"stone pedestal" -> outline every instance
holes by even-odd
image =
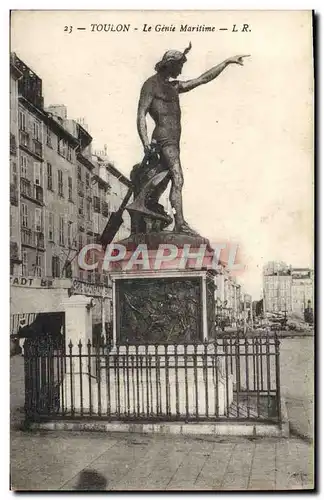
[[[110,377],[111,400],[110,405],[112,413],[117,410],[118,403],[122,412],[128,413],[157,414],[196,418],[208,418],[216,415],[223,416],[233,400],[233,378],[225,376],[225,360],[219,348],[218,357],[214,355],[214,346],[206,344],[214,337],[214,326],[215,310],[213,278],[208,271],[183,270],[162,270],[160,271],[132,271],[125,273],[112,273],[113,291],[113,348],[109,357],[109,367],[114,366],[114,377]],[[135,369],[119,365],[127,351],[127,360],[135,359]],[[138,388],[135,392],[129,384],[129,380],[134,379],[134,374]],[[177,352],[172,344],[178,344]],[[144,344],[150,343],[146,351]],[[136,351],[141,360],[136,359]]]

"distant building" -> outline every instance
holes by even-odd
[[[242,317],[241,303],[242,297],[242,293],[241,285],[237,283],[235,277],[231,275],[225,266],[221,266],[215,277],[215,282],[216,288],[215,292],[216,308],[216,323],[222,323],[223,320],[228,324],[236,324]]]
[[[287,312],[291,311],[291,283],[292,279],[291,274],[291,267],[282,262],[271,262],[264,266],[263,273],[264,308],[264,312]]]
[[[294,268],[283,262],[270,262],[263,268],[263,294],[264,312],[278,313],[279,312],[291,314],[295,314],[302,317],[309,301],[313,307],[313,288],[314,274],[312,270],[308,268]]]
[[[292,271],[292,284],[291,288],[292,306],[292,312],[298,316],[303,317],[304,313],[307,308],[314,308],[313,290],[314,286],[314,282],[313,271],[307,268],[294,268]]]

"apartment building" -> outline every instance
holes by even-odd
[[[101,206],[108,215],[106,216],[103,210],[101,210],[102,216],[98,215],[95,219],[95,227],[97,232],[101,235],[107,223],[107,217],[109,217],[111,213],[117,211],[126,195],[131,184],[130,180],[117,169],[107,156],[106,148],[102,151],[96,151],[94,157],[95,160],[98,166],[98,176],[100,180],[98,183],[98,190],[101,201]],[[129,214],[126,209],[123,214],[123,223],[115,237],[115,241],[119,241],[128,237],[130,233],[131,223]],[[100,182],[103,185],[100,192]]]
[[[270,262],[263,268],[263,288],[264,312],[279,312],[292,313],[302,317],[305,309],[311,304],[312,308],[314,305],[313,293],[314,283],[314,274],[312,270],[308,268],[295,268],[283,262]]]
[[[18,119],[18,81],[23,75],[16,65],[14,57],[11,55],[10,62],[10,149],[10,275],[18,275],[21,271],[21,244],[20,221],[20,182],[19,159],[19,150],[18,146],[19,142]]]
[[[304,315],[305,309],[309,308],[314,309],[314,274],[312,269],[306,268],[293,268],[292,273],[291,296],[292,312],[298,316],[303,317]]]
[[[92,283],[108,283],[108,278],[92,272],[86,272],[79,269],[77,263],[77,253],[84,245],[98,241],[111,212],[118,209],[130,185],[130,181],[109,161],[106,149],[102,157],[92,154],[92,138],[84,121],[68,119],[67,108],[63,105],[52,105],[44,108],[42,79],[16,55],[12,53],[10,63],[10,210],[11,275],[16,274],[26,277],[45,278],[75,278]],[[124,218],[125,222],[115,238],[121,239],[129,234],[130,226],[129,214],[125,211]]]
[[[241,305],[241,301],[242,289],[241,285],[237,283],[236,279],[223,265],[217,272],[215,279],[216,291],[215,289],[216,309],[216,316],[219,320],[226,319],[230,323],[236,324],[241,318],[242,314]]]
[[[45,250],[44,227],[45,214],[44,203],[44,157],[43,124],[45,113],[43,108],[42,85],[41,79],[17,57],[13,54],[14,65],[18,68],[22,75],[18,82],[18,128],[19,150],[18,156],[19,160],[20,192],[20,219],[19,223],[21,232],[21,259],[22,263],[21,272],[23,276],[34,276],[39,277],[44,276],[45,268]]]
[[[291,266],[289,266],[283,262],[270,262],[263,267],[263,282],[264,304],[264,312],[291,312],[291,284],[292,280],[291,271]]]

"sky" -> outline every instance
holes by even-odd
[[[11,34],[11,49],[42,78],[45,104],[66,104],[69,118],[84,118],[94,139],[94,149],[102,149],[106,143],[109,157],[124,174],[129,175],[132,166],[142,159],[142,149],[136,127],[136,116],[139,93],[142,83],[154,73],[154,66],[168,49],[184,50],[191,40],[192,48],[180,79],[186,80],[197,76],[229,57],[240,54],[251,54],[243,66],[231,65],[213,82],[180,96],[182,115],[181,159],[185,182],[183,194],[185,216],[189,224],[212,242],[238,243],[245,269],[238,279],[256,300],[261,296],[263,265],[268,261],[281,260],[298,267],[313,266],[313,86],[311,13],[306,11],[179,11],[17,11],[12,13]],[[91,24],[130,24],[130,32],[91,32]],[[180,24],[216,26],[215,32],[179,32]],[[176,30],[169,32],[155,32],[155,25],[175,26]],[[143,24],[152,25],[152,32],[143,32]],[[249,32],[239,31],[244,23],[249,24]],[[232,32],[234,23],[238,32]]]

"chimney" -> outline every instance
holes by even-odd
[[[66,106],[61,104],[62,105],[50,105],[46,110],[56,116],[64,120],[67,119],[67,108]]]

